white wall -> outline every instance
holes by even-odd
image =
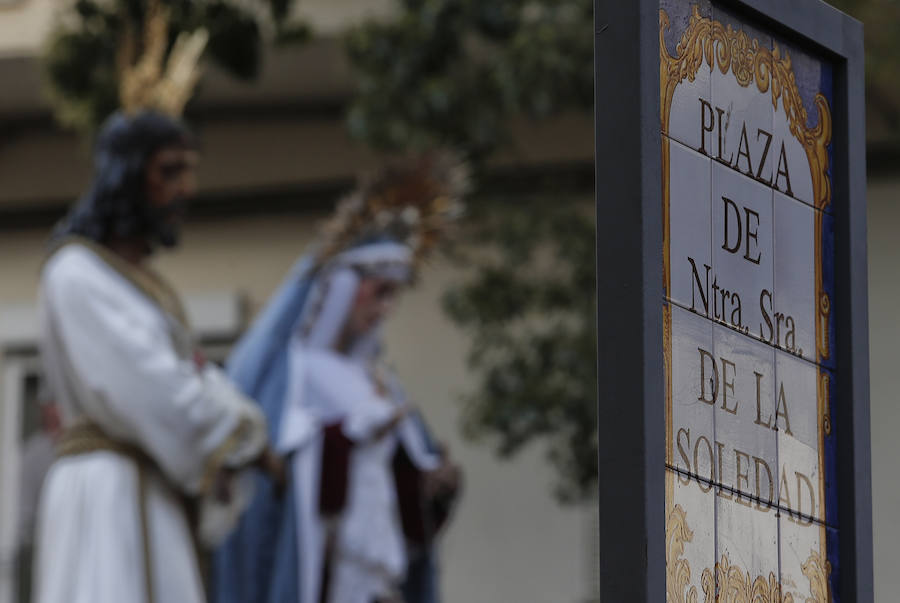
[[[20,56],[36,54],[40,49],[42,42],[52,23],[54,11],[61,4],[61,0],[0,0],[0,56]]]
[[[466,488],[462,503],[444,541],[444,589],[447,603],[581,603],[589,594],[596,528],[590,510],[560,508],[550,494],[553,475],[537,445],[508,463],[497,460],[489,448],[462,441],[458,431],[460,405],[456,399],[473,381],[464,363],[467,341],[445,318],[439,306],[440,295],[461,275],[439,262],[424,271],[420,286],[403,296],[386,334],[389,357],[439,437],[445,440],[464,468]],[[248,294],[253,309],[259,308],[303,250],[322,216],[286,216],[214,221],[188,227],[184,246],[175,253],[161,257],[158,265],[182,294],[189,295],[240,290]],[[0,304],[33,302],[45,232],[31,232],[0,236]]]
[[[568,602],[584,595],[590,578],[592,528],[589,513],[560,510],[548,495],[551,476],[538,450],[531,450],[510,464],[497,461],[487,449],[460,442],[457,432],[458,408],[456,397],[470,382],[463,361],[465,342],[441,314],[437,304],[441,291],[456,277],[452,271],[440,266],[426,273],[420,287],[402,299],[399,317],[388,326],[389,355],[441,437],[446,438],[467,469],[467,494],[445,546],[448,602],[483,601]],[[893,545],[900,539],[900,466],[897,434],[900,430],[900,372],[897,367],[900,320],[896,312],[900,295],[900,180],[873,180],[869,188],[869,283],[875,573],[876,601],[892,601],[900,588],[900,574]],[[281,216],[205,223],[188,229],[184,249],[161,260],[160,267],[185,294],[244,289],[258,308],[311,237],[316,217]],[[45,235],[42,230],[0,235],[0,304],[33,301]]]
[[[444,544],[444,574],[442,579],[447,603],[574,603],[587,599],[591,582],[590,564],[594,534],[589,510],[560,508],[550,494],[553,475],[536,446],[509,463],[497,460],[488,448],[475,446],[460,439],[458,428],[460,411],[458,397],[473,380],[464,364],[467,342],[444,316],[439,306],[442,293],[461,275],[439,263],[424,271],[420,285],[403,296],[386,332],[388,354],[412,396],[435,429],[464,467],[467,491]],[[159,264],[183,292],[216,289],[230,282],[238,282],[257,307],[273,289],[309,239],[317,219],[287,218],[213,222],[187,233],[184,249]]]
[[[875,600],[881,602],[896,601],[900,586],[900,563],[895,546],[900,539],[900,471],[898,435],[900,431],[900,373],[898,369],[900,338],[900,228],[900,179],[876,180],[870,182],[868,193],[869,314],[872,452]]]
[[[53,23],[54,17],[64,5],[71,4],[70,0],[0,0],[0,56],[26,56],[38,53],[44,38]],[[308,23],[318,32],[322,34],[335,33],[351,22],[370,17],[376,17],[388,14],[395,5],[394,0],[341,0],[337,2],[330,0],[296,0],[294,14]],[[238,4],[247,0],[233,0]],[[252,0],[248,4],[259,4]]]
[[[572,603],[586,600],[592,582],[588,567],[593,553],[591,542],[596,533],[586,510],[561,509],[549,494],[553,477],[543,458],[540,446],[533,446],[512,462],[501,462],[484,447],[476,447],[460,439],[458,430],[460,405],[457,398],[473,380],[463,362],[468,343],[440,311],[439,297],[460,276],[437,267],[425,275],[419,288],[405,296],[387,332],[388,351],[398,371],[440,436],[448,441],[451,450],[466,470],[466,491],[460,511],[445,542],[446,572],[444,579],[447,602],[495,602]]]

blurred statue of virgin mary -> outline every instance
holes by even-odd
[[[240,525],[217,554],[214,565],[214,598],[220,603],[438,603],[434,548],[436,537],[449,516],[460,489],[460,470],[432,437],[420,414],[411,406],[399,382],[382,361],[381,328],[398,294],[413,283],[421,260],[442,237],[461,207],[459,200],[468,182],[464,164],[448,155],[433,154],[386,169],[343,201],[312,252],[303,257],[235,350],[228,372],[243,389],[263,406],[273,442],[287,460],[290,477],[284,493],[260,477],[255,498]]]

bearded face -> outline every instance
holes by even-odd
[[[195,173],[198,156],[193,137],[182,122],[165,115],[147,111],[132,116],[118,112],[109,117],[98,134],[94,151],[94,178],[90,187],[55,229],[54,237],[80,236],[108,245],[117,241],[143,241],[149,253],[159,245],[171,247],[177,244],[187,201],[196,193]]]
[[[152,231],[147,233],[151,243],[158,243],[165,247],[175,247],[179,242],[181,225],[183,221],[188,200],[196,193],[196,168],[198,161],[197,151],[179,146],[163,147],[152,154],[148,160],[146,167],[146,195],[148,227]]]

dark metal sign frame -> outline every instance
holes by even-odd
[[[659,47],[659,0],[595,0],[595,147],[597,219],[600,566],[601,601],[608,602],[666,601],[664,484],[665,442],[662,312],[662,234]],[[836,358],[840,371],[836,419],[842,432],[837,445],[840,525],[840,600],[861,603],[873,602],[873,575],[867,290],[865,134],[863,28],[860,23],[819,0],[720,0],[716,2],[831,60],[834,71],[834,159],[835,265],[835,304]]]

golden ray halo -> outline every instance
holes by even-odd
[[[145,15],[140,56],[138,56],[138,41],[130,30],[126,30],[120,42],[116,59],[120,82],[119,95],[121,108],[127,113],[133,114],[143,110],[155,110],[174,116],[180,116],[192,94],[201,74],[199,61],[208,41],[208,33],[203,27],[192,32],[180,32],[167,58],[166,51],[168,47],[170,12],[159,0],[148,0]]]

